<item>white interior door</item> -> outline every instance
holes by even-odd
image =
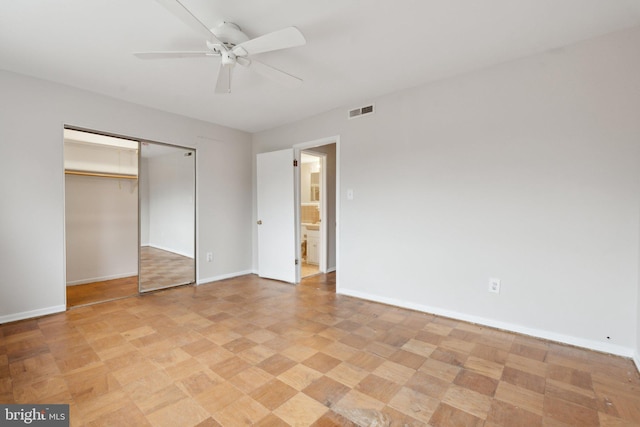
[[[294,156],[293,149],[257,154],[257,186],[258,258],[258,273],[260,277],[269,278],[294,283],[296,279],[295,222],[295,210],[294,171],[293,164]]]

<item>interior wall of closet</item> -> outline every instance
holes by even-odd
[[[135,276],[138,272],[138,142],[91,134],[65,128],[65,228],[66,250],[66,286],[71,286]]]

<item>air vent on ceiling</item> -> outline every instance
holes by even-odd
[[[348,118],[351,119],[361,117],[365,115],[373,114],[374,112],[374,105],[372,104],[366,106],[350,110],[348,114]]]

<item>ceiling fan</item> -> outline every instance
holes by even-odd
[[[224,22],[217,26],[210,29],[190,12],[179,0],[156,0],[177,17],[205,38],[207,50],[199,51],[171,51],[137,52],[133,55],[141,59],[181,58],[198,57],[220,57],[221,61],[215,92],[221,94],[231,92],[231,82],[232,72],[236,64],[247,67],[287,87],[294,88],[303,83],[301,79],[249,57],[256,54],[289,48],[304,45],[306,41],[302,33],[295,27],[289,27],[251,39],[235,24],[230,22]]]

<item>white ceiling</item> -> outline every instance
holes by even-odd
[[[224,20],[237,23],[251,38],[289,26],[297,26],[308,40],[305,46],[260,55],[255,58],[304,79],[302,88],[284,89],[271,81],[242,67],[236,67],[231,95],[214,95],[219,59],[206,58],[141,61],[130,54],[135,51],[160,50],[204,50],[204,41],[193,31],[154,0],[5,0],[0,2],[0,68],[92,91],[139,104],[251,132],[260,131],[304,118],[338,107],[356,107],[381,95],[483,67],[551,49],[640,24],[640,0],[182,0],[201,21],[211,27]]]

